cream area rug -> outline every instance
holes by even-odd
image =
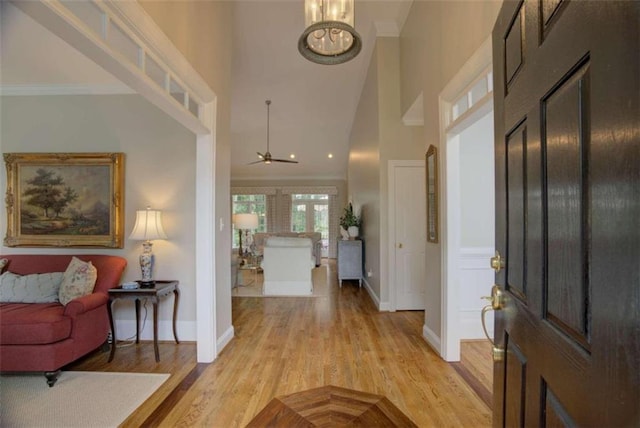
[[[232,291],[232,297],[275,297],[273,296],[264,296],[262,290],[263,282],[264,278],[263,273],[250,270],[239,270],[237,282]],[[319,267],[313,269],[312,274],[313,292],[311,296],[302,296],[305,297],[324,297],[329,295],[331,283],[329,277],[329,267],[323,259],[323,264]],[[280,297],[287,297],[285,296],[277,296]]]
[[[0,427],[117,427],[163,384],[169,378],[169,374],[118,373],[106,372],[81,372],[63,371],[52,389],[47,384],[43,374],[7,374],[0,376],[0,392],[1,396],[0,417]]]

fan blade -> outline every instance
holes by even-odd
[[[264,157],[266,156],[259,152],[255,152],[257,153],[259,158],[262,159],[266,158]]]
[[[295,164],[299,163],[298,161],[283,159],[278,159],[272,158],[271,161],[274,162],[292,163],[296,163]]]
[[[260,163],[264,163],[264,160],[260,160],[252,162],[251,162],[246,165],[251,165]]]

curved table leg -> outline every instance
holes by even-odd
[[[156,362],[159,362],[160,360],[158,345],[158,321],[157,323],[158,317],[158,299],[154,297],[153,302],[153,318],[154,320],[153,325],[154,342],[155,358]]]
[[[136,326],[136,344],[139,344],[140,330],[139,324],[140,316],[140,299],[136,298],[135,301],[135,306]]]
[[[173,331],[175,342],[179,344],[180,343],[177,336],[176,320],[177,316],[177,312],[179,300],[179,291],[176,286],[176,288],[174,291],[174,299],[173,320]]]
[[[108,314],[110,325],[112,338],[111,345],[111,350],[110,355],[108,359],[108,363],[112,361],[115,355],[116,347],[116,334],[112,311],[112,305],[115,301],[110,299],[107,305]]]

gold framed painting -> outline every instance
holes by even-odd
[[[5,245],[11,247],[93,247],[123,248],[124,225],[124,153],[5,153],[4,157],[7,173],[6,207],[7,211],[7,231],[4,241]]]
[[[430,145],[426,153],[426,172],[425,170],[426,182],[427,238],[428,242],[438,243],[438,229],[439,225],[438,218],[438,172],[437,149],[434,145]]]

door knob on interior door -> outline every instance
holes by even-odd
[[[496,284],[492,287],[491,296],[483,296],[482,298],[490,301],[491,303],[483,307],[481,313],[481,317],[482,327],[485,335],[492,345],[492,357],[494,362],[503,361],[505,349],[497,347],[487,331],[485,318],[487,312],[504,309],[504,296],[498,285]]]
[[[398,246],[399,249],[402,249],[403,248],[403,244],[401,243],[399,243]]]

